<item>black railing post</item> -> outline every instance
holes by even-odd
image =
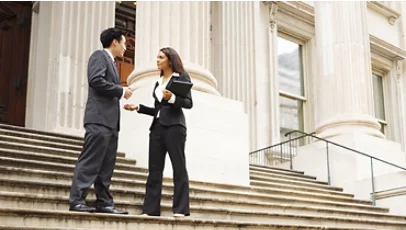
[[[326,147],[327,161],[327,165],[328,181],[328,185],[331,185],[331,180],[330,171],[329,156],[329,148],[327,140],[326,142]]]
[[[289,143],[290,149],[289,147],[290,161],[290,169],[293,170],[293,166],[292,153],[292,146],[291,135],[289,135]]]
[[[372,189],[372,202],[375,207],[376,204],[375,188],[374,182],[374,178],[373,165],[373,159],[371,156],[370,160],[371,158],[371,173]]]
[[[281,165],[283,162],[283,152],[282,143],[280,146],[280,150],[281,160],[280,158],[281,161]]]

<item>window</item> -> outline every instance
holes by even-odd
[[[294,42],[283,37],[279,36],[278,39],[278,64],[279,86],[280,108],[280,130],[281,140],[285,139],[284,135],[293,130],[304,130],[304,114],[303,110],[304,102],[306,101],[305,94],[304,78],[302,45]]]
[[[376,74],[378,73],[373,73],[372,75],[373,87],[374,107],[374,113],[375,117],[381,125],[381,132],[385,134],[385,129],[387,125],[385,114],[384,91],[384,86],[383,79],[382,75]]]

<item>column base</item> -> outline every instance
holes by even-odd
[[[328,121],[323,123],[316,128],[316,132],[319,137],[325,138],[329,138],[341,135],[357,133],[360,133],[380,138],[385,138],[385,136],[380,130],[381,125],[371,116],[367,115],[351,114],[343,115],[337,116],[332,119]]]
[[[243,186],[249,186],[249,175],[248,152],[249,148],[248,127],[248,120],[247,116],[244,112],[243,103],[225,98],[193,90],[192,94],[193,102],[193,109],[183,109],[185,115],[187,127],[187,134],[185,152],[189,180]],[[147,168],[148,166],[148,156],[149,128],[153,118],[149,116],[135,112],[126,111],[122,109],[121,114],[121,128],[119,140],[119,152],[125,152],[128,157],[137,159],[137,166]],[[141,103],[149,106],[153,105],[152,90],[154,82],[150,82],[149,84],[134,91],[133,96],[127,101],[121,99],[121,109],[124,103]],[[171,178],[173,174],[170,160],[167,154],[165,165],[164,176]]]

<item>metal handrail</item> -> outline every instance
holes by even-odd
[[[372,193],[371,193],[373,205],[376,205],[376,197],[375,184],[374,177],[373,160],[376,160],[394,167],[404,170],[406,170],[406,168],[400,166],[387,161],[381,159],[362,152],[345,146],[339,144],[314,135],[314,133],[309,134],[299,130],[294,130],[285,134],[285,136],[289,136],[289,137],[294,133],[299,133],[303,135],[301,136],[309,136],[325,142],[326,144],[327,161],[328,179],[328,183],[330,186],[331,182],[330,175],[329,156],[328,145],[331,144],[336,146],[356,153],[370,158],[371,162],[371,173]]]
[[[400,166],[384,160],[380,159],[357,150],[347,147],[331,141],[312,135],[315,133],[308,134],[304,132],[297,130],[293,130],[293,131],[286,133],[285,136],[292,135],[290,134],[296,133],[300,133],[304,135],[305,136],[309,136],[326,142],[333,145],[349,150],[354,152],[371,158],[382,162],[398,168],[404,170],[406,170],[406,168]]]
[[[302,131],[298,130],[294,130],[289,132],[284,135],[285,137],[289,137],[289,139],[280,143],[264,148],[250,152],[250,156],[253,155],[255,159],[265,159],[267,158],[256,157],[262,155],[254,155],[264,152],[264,156],[270,152],[272,154],[275,148],[277,153],[275,160],[271,161],[276,162],[280,159],[280,163],[287,159],[290,161],[290,169],[293,170],[293,155],[292,151],[295,151],[295,154],[297,154],[297,146],[292,148],[292,143],[294,144],[296,140],[303,139],[309,137],[317,139],[325,142],[326,146],[327,176],[328,184],[331,185],[330,162],[329,145],[331,145],[339,147],[369,158],[370,159],[371,175],[372,190],[371,197],[373,205],[376,205],[376,194],[379,193],[375,191],[375,187],[374,170],[373,160],[375,160],[397,168],[402,170],[406,170],[406,168],[400,166],[395,164],[376,157],[370,155],[360,151],[350,148],[334,142],[317,136],[315,132],[310,133],[306,133]],[[288,144],[288,154],[283,157],[283,146]],[[292,139],[292,134],[296,133],[301,134],[301,135]],[[280,149],[280,158],[278,152]],[[285,153],[287,152],[285,147]]]
[[[250,152],[250,154],[261,151],[274,147],[279,145],[288,143],[292,141],[300,139],[309,135],[304,135],[302,136],[301,136],[291,139],[284,141],[274,145],[270,146],[260,149]]]

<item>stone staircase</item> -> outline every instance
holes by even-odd
[[[251,165],[251,187],[246,187],[190,181],[191,216],[181,220],[173,219],[171,209],[173,184],[170,178],[164,178],[161,217],[148,217],[140,216],[145,189],[144,185],[147,177],[147,170],[136,166],[136,160],[125,158],[125,154],[119,152],[111,188],[117,208],[128,210],[131,215],[117,215],[90,213],[67,212],[69,190],[74,166],[82,144],[82,138],[59,134],[43,132],[5,125],[0,125],[0,204],[0,229],[132,229],[158,230],[177,229],[194,229],[199,230],[214,229],[218,230],[233,229],[406,229],[406,217],[387,214],[389,209],[372,206],[370,201],[354,199],[353,195],[344,193],[341,188],[333,187],[301,172]],[[92,189],[87,201],[94,200],[94,194]]]

